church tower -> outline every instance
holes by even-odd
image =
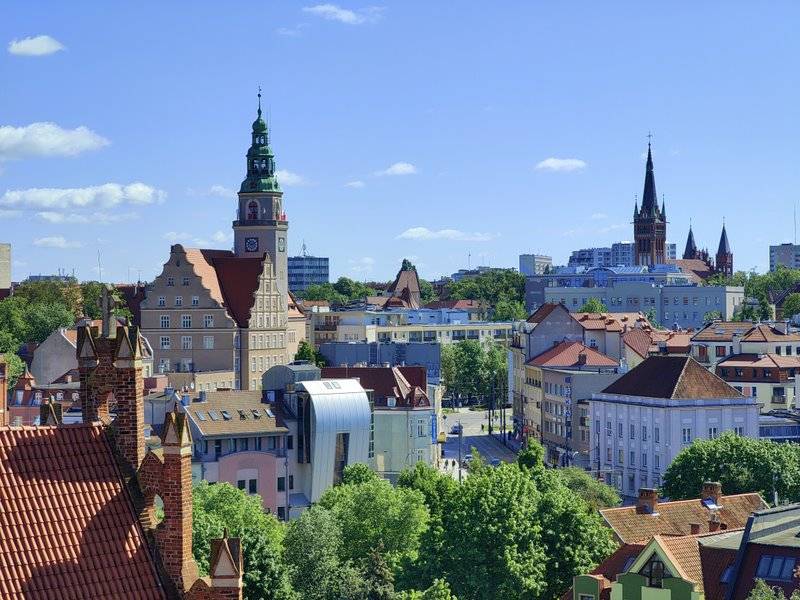
[[[666,217],[664,204],[659,208],[656,191],[652,156],[650,144],[648,142],[648,149],[644,187],[641,208],[635,207],[634,216],[635,264],[649,266],[666,263]]]
[[[730,247],[724,222],[716,256],[716,273],[729,277],[733,275],[733,254]]]
[[[261,258],[266,252],[270,257],[274,265],[277,285],[282,298],[286,298],[288,293],[287,239],[288,224],[282,203],[282,193],[277,179],[273,152],[269,145],[269,134],[267,126],[262,116],[261,95],[259,91],[257,118],[252,124],[251,145],[247,153],[247,173],[238,193],[239,201],[237,219],[233,222],[234,238],[234,252],[238,257]]]
[[[695,241],[692,228],[690,223],[689,231],[685,248],[682,258],[685,260],[696,259],[698,256],[698,250]]]

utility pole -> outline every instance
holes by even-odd
[[[459,483],[463,482],[462,481],[462,446],[463,430],[463,426],[459,418],[458,425],[459,446],[458,451],[458,475]]]

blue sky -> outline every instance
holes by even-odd
[[[302,3],[138,2],[110,7],[100,2],[16,2],[0,5],[0,239],[13,243],[15,279],[63,268],[83,278],[96,278],[99,251],[106,281],[154,277],[167,257],[170,242],[227,248],[258,90],[262,86],[290,224],[289,251],[298,253],[304,239],[311,253],[331,257],[332,276],[389,280],[403,257],[411,257],[428,279],[471,265],[515,266],[521,252],[545,252],[564,264],[571,249],[630,239],[634,194],[641,195],[647,132],[652,129],[657,190],[666,197],[670,240],[683,246],[691,217],[698,243],[715,250],[724,215],[738,268],[767,268],[769,243],[793,240],[792,206],[798,199],[798,74],[800,3],[684,2],[468,2]]]

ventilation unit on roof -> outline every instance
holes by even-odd
[[[252,409],[252,414],[255,419],[259,419],[261,416],[261,414],[259,410],[257,409]]]

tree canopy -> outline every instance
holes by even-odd
[[[503,270],[498,269],[487,272],[474,277],[468,277],[456,282],[451,282],[446,285],[445,297],[456,300],[466,299],[480,301],[490,306],[493,311],[498,311],[498,305],[502,312],[502,319],[495,317],[499,320],[507,320],[507,316],[524,304],[525,276],[511,269]]]
[[[747,598],[747,600],[787,600],[787,598],[783,591],[779,588],[770,586],[761,579],[757,579],[753,588]],[[800,590],[794,590],[788,600],[800,600]]]
[[[507,354],[500,345],[485,345],[476,340],[464,340],[453,344],[446,344],[441,347],[441,375],[444,386],[453,395],[459,397],[472,397],[478,395],[493,395],[497,399],[504,399],[507,373]]]
[[[590,313],[604,313],[608,312],[607,306],[599,299],[595,297],[591,297],[585,302],[578,312]]]
[[[663,494],[672,499],[697,498],[704,481],[709,480],[720,481],[724,494],[736,494],[748,492],[760,492],[768,502],[773,499],[773,492],[777,491],[780,501],[800,501],[800,447],[793,444],[780,444],[775,442],[726,433],[715,439],[709,440],[699,440],[681,450],[666,470],[663,483]]]
[[[312,285],[297,295],[306,300],[322,300],[327,301],[332,305],[341,305],[353,301],[362,300],[369,296],[376,295],[376,290],[360,282],[345,277],[341,277],[334,283],[329,283]]]
[[[791,318],[800,313],[800,293],[791,293],[784,299],[782,311],[785,318]]]
[[[298,349],[294,357],[295,360],[307,361],[321,368],[326,365],[326,361],[321,352],[313,347],[310,343],[305,340],[301,340],[298,346]]]

